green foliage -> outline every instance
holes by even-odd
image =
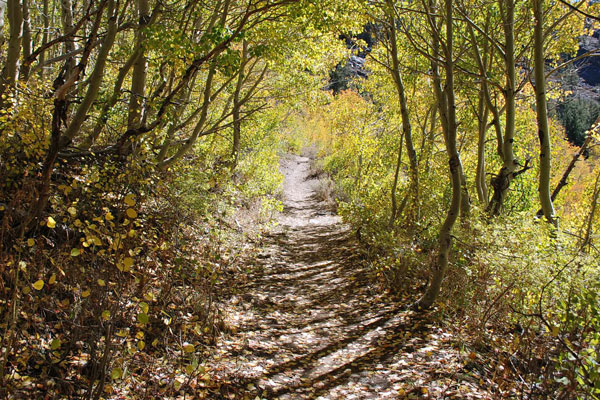
[[[566,134],[570,142],[577,146],[581,146],[586,138],[586,133],[600,114],[600,106],[596,100],[578,96],[570,96],[557,105],[557,114],[562,124],[564,125]]]

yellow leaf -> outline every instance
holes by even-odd
[[[104,287],[106,284],[104,280],[102,279],[98,279],[97,281],[98,285]]]
[[[134,262],[133,258],[129,257],[125,257],[123,261],[123,265],[125,272],[129,271]]]
[[[149,321],[149,316],[145,313],[139,313],[137,316],[137,320],[142,324],[147,324]]]
[[[108,221],[110,221],[114,219],[114,217],[111,212],[107,212],[105,216],[105,219]]]
[[[27,245],[30,247],[33,247],[35,244],[35,240],[33,238],[29,238],[27,241]]]
[[[73,217],[75,216],[77,212],[75,208],[71,206],[67,210],[69,214]]]
[[[145,347],[145,342],[143,341],[138,341],[137,343],[137,347],[140,351],[144,349]]]
[[[194,344],[186,343],[183,345],[183,349],[185,353],[190,353],[194,352],[195,348]]]
[[[559,334],[559,327],[557,326],[553,326],[552,329],[552,335],[553,337],[557,337]]]
[[[55,273],[53,273],[50,278],[48,283],[50,284],[54,284],[55,283],[57,278]]]
[[[106,321],[109,320],[110,316],[110,311],[108,310],[104,310],[102,313],[102,319]]]
[[[129,207],[126,211],[126,213],[127,217],[131,219],[135,219],[136,218],[138,214],[137,213],[134,209],[130,208]]]
[[[136,203],[135,198],[133,194],[128,194],[124,199],[125,204],[126,204],[131,207],[135,205]]]
[[[76,257],[80,255],[81,254],[81,250],[78,248],[75,248],[71,249],[71,254],[70,252],[71,257]]]
[[[177,391],[181,388],[182,384],[181,380],[175,379],[173,383],[174,389]]]
[[[85,298],[89,297],[91,293],[89,289],[87,289],[85,290],[81,293],[81,295],[84,299]]]
[[[189,375],[193,373],[195,369],[193,365],[189,364],[186,367],[186,373]]]
[[[50,346],[51,350],[56,350],[61,347],[61,343],[60,339],[56,338],[50,343]]]
[[[149,307],[147,303],[143,302],[142,301],[139,305],[143,312],[147,314],[149,310]]]
[[[31,291],[32,290],[28,287],[24,287],[22,291],[23,294],[26,295],[30,293]]]
[[[56,224],[56,222],[52,217],[48,217],[47,222],[47,227],[53,229],[51,228],[55,228]]]
[[[114,380],[119,379],[122,377],[123,371],[121,368],[114,368],[111,373],[111,378]]]
[[[38,290],[39,292],[44,286],[44,281],[40,279],[41,280],[36,281],[33,285],[34,289]]]
[[[128,331],[126,329],[122,329],[120,330],[115,334],[120,337],[124,337],[128,336]]]

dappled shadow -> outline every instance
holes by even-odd
[[[286,161],[282,168],[286,177],[284,185],[285,205],[278,228],[266,236],[264,250],[255,260],[258,264],[249,284],[240,289],[242,293],[233,299],[227,322],[235,334],[224,338],[219,347],[221,356],[213,361],[214,368],[220,371],[222,383],[218,392],[213,393],[213,398],[249,398],[314,399],[346,399],[351,392],[352,398],[371,399],[397,398],[398,391],[406,382],[401,373],[418,357],[430,364],[429,355],[440,343],[439,336],[431,325],[395,303],[371,286],[372,279],[351,230],[335,215],[324,209],[313,193],[317,180],[308,179],[309,165],[306,159],[295,157]],[[416,372],[410,376],[416,382]]]

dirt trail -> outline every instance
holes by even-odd
[[[462,392],[476,393],[476,387],[468,381],[469,373],[458,370],[462,367],[462,357],[451,348],[449,336],[408,312],[403,312],[370,286],[353,235],[337,216],[328,211],[315,198],[315,190],[318,180],[310,178],[310,158],[298,156],[290,156],[283,161],[281,169],[285,176],[284,189],[284,211],[280,217],[278,228],[269,236],[263,253],[259,255],[259,272],[249,280],[250,284],[232,300],[228,323],[235,332],[218,343],[218,357],[211,361],[214,371],[223,381],[219,396],[223,398],[312,399],[372,399],[405,398],[472,398],[466,395],[454,396]]]

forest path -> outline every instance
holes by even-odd
[[[222,383],[214,397],[236,399],[376,399],[399,398],[471,398],[467,396],[452,397],[460,393],[477,391],[468,380],[457,381],[456,374],[467,375],[460,371],[462,361],[457,351],[451,349],[450,336],[407,311],[402,311],[370,285],[365,266],[359,255],[354,236],[335,214],[329,211],[314,197],[318,179],[310,175],[310,158],[293,155],[283,159],[281,169],[284,174],[284,209],[277,228],[267,237],[265,248],[258,258],[257,272],[251,276],[239,295],[233,297],[229,305],[227,325],[235,332],[219,340],[216,357],[207,363]]]

